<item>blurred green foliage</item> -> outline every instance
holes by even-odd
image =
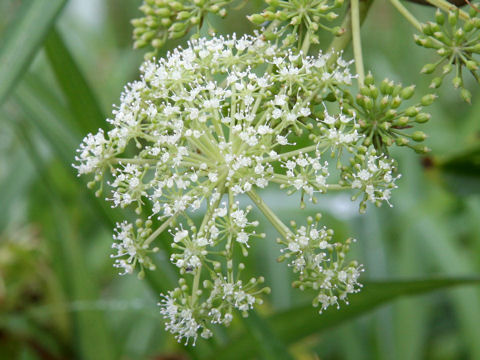
[[[111,227],[119,215],[89,192],[70,166],[82,136],[99,127],[107,128],[104,119],[117,99],[124,84],[136,77],[143,53],[132,50],[130,18],[138,17],[137,2],[71,0],[62,11],[63,1],[35,1],[3,0],[0,7],[0,47],[0,97],[4,100],[0,117],[0,359],[198,359],[233,358],[232,349],[242,350],[245,358],[268,358],[286,346],[296,359],[480,359],[480,288],[467,287],[398,300],[371,312],[366,311],[402,296],[417,294],[470,281],[480,272],[480,145],[480,92],[472,91],[472,106],[465,105],[452,89],[442,87],[439,100],[432,107],[432,120],[426,125],[432,154],[424,158],[406,151],[396,153],[403,176],[393,196],[394,208],[371,209],[361,217],[347,198],[332,196],[306,212],[324,212],[326,225],[341,235],[348,232],[360,239],[354,250],[365,265],[366,290],[351,299],[352,305],[320,315],[303,307],[309,298],[291,289],[288,268],[276,262],[276,244],[261,241],[253,247],[250,268],[263,272],[273,292],[259,313],[245,323],[236,320],[227,332],[219,331],[211,341],[200,342],[196,348],[180,346],[165,331],[156,305],[158,294],[176,280],[168,259],[167,241],[156,260],[162,272],[148,275],[141,283],[133,277],[119,277],[110,265]],[[420,68],[434,56],[413,44],[413,30],[386,1],[374,1],[362,30],[366,69],[374,69],[378,78],[388,77],[405,85],[416,83],[421,92],[427,90],[430,79],[419,77]],[[261,10],[261,1],[252,1],[223,20],[211,19],[219,33],[250,32],[253,27],[243,15]],[[279,202],[274,189],[265,194],[268,203],[292,218],[290,205]],[[431,8],[406,4],[422,20],[434,17]],[[441,278],[445,280],[408,282],[374,282],[379,279]],[[466,86],[474,90],[473,78],[465,78]],[[168,42],[170,49],[179,42]]]

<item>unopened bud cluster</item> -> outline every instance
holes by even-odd
[[[329,23],[338,18],[338,11],[344,3],[344,0],[295,0],[291,1],[277,0],[265,0],[268,6],[262,13],[250,15],[248,19],[256,25],[262,25],[268,22],[273,22],[284,30],[291,30],[290,36],[295,38],[296,34],[303,34],[303,36],[308,36],[311,43],[319,43],[318,34],[318,30],[325,30],[339,36],[343,31],[339,26],[330,26]]]
[[[454,87],[460,89],[460,94],[464,101],[471,103],[471,93],[464,85],[464,72],[470,72],[478,82],[480,80],[478,71],[480,64],[480,60],[478,57],[480,54],[480,16],[476,9],[476,5],[469,8],[468,20],[464,20],[459,15],[459,9],[450,11],[446,14],[440,10],[436,11],[435,22],[430,22],[423,24],[422,29],[423,35],[415,35],[415,42],[419,45],[428,48],[434,49],[441,58],[435,62],[427,64],[422,68],[421,72],[426,74],[437,73],[430,86],[432,88],[436,88],[440,87],[444,79],[448,74],[453,73],[452,83]]]
[[[359,133],[364,135],[361,143],[367,147],[373,145],[375,149],[381,153],[388,153],[388,147],[393,145],[410,147],[417,152],[422,154],[430,151],[426,146],[419,144],[426,139],[426,135],[421,131],[411,131],[414,126],[427,122],[430,118],[430,114],[422,111],[425,106],[431,105],[437,96],[433,94],[424,95],[419,102],[407,106],[403,104],[413,97],[415,90],[415,85],[405,87],[388,79],[384,79],[379,86],[375,85],[374,77],[369,73],[365,79],[364,85],[360,87],[359,94],[355,97],[348,94],[345,98],[344,111],[349,114],[356,114]]]
[[[135,40],[134,45],[135,48],[142,48],[149,45],[154,48],[144,56],[149,59],[156,54],[159,48],[163,46],[168,39],[176,39],[185,36],[193,26],[200,29],[208,13],[212,13],[224,17],[228,14],[226,7],[233,0],[144,0],[144,3],[139,7],[144,15],[143,17],[131,20],[134,27],[133,35]]]

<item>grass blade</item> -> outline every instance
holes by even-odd
[[[46,40],[45,45],[46,54],[52,70],[69,106],[72,115],[75,121],[73,125],[84,134],[95,131],[100,127],[105,124],[104,115],[96,98],[69,50],[58,31],[54,28],[50,33]]]
[[[11,22],[11,26],[7,29],[2,43],[0,46],[0,106],[29,66],[37,51],[41,46],[53,23],[65,4],[67,0],[36,0],[34,1],[26,1],[23,6],[19,9],[16,19]]]

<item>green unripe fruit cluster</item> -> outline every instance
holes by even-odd
[[[421,150],[417,145],[412,145],[410,141],[420,142],[426,140],[426,135],[419,130],[409,134],[407,131],[418,124],[425,123],[430,119],[430,115],[421,111],[423,107],[431,105],[437,97],[433,94],[428,94],[423,96],[418,103],[405,107],[404,102],[412,99],[415,93],[415,85],[404,86],[386,78],[377,87],[371,72],[364,78],[364,84],[360,89],[358,94],[354,99],[349,93],[344,96],[345,102],[344,113],[355,114],[359,125],[359,131],[365,135],[363,144],[367,146],[373,145],[378,151],[387,152],[388,147],[393,145],[410,147],[418,152],[426,149],[424,146]]]
[[[187,1],[183,0],[179,1],[159,0],[144,0],[144,2],[139,8],[145,16],[131,20],[134,29],[133,33],[134,43],[134,48],[141,48],[150,46],[154,49],[145,55],[146,59],[154,56],[161,47],[165,44],[166,40],[179,38],[185,36],[193,26],[201,24],[205,16],[209,13],[213,13],[223,17],[227,15],[225,7],[233,0],[199,0]]]
[[[430,88],[438,88],[442,85],[444,77],[455,69],[454,77],[452,79],[452,83],[453,87],[460,90],[460,94],[462,99],[467,102],[471,103],[471,94],[464,86],[463,75],[466,73],[472,73],[477,80],[480,74],[477,73],[480,67],[480,25],[480,14],[474,9],[478,8],[474,5],[469,8],[468,15],[464,11],[460,17],[460,10],[457,8],[446,13],[438,9],[435,14],[435,21],[422,24],[422,35],[415,35],[414,40],[417,45],[435,50],[440,59],[432,63],[427,64],[422,67],[421,73],[430,74],[441,71],[442,72],[431,81]],[[425,99],[426,104],[431,100]],[[461,71],[464,67],[466,71]]]

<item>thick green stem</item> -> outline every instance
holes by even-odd
[[[250,198],[264,215],[271,223],[276,229],[285,239],[290,238],[294,236],[290,229],[279,219],[276,215],[266,204],[254,190],[247,192],[247,193]]]
[[[352,26],[353,48],[356,70],[358,77],[359,86],[362,87],[363,85],[365,76],[364,71],[363,58],[362,54],[361,37],[360,28],[361,24],[360,19],[360,11],[359,0],[351,0],[351,6]]]
[[[415,16],[411,13],[401,4],[399,0],[390,0],[390,1],[395,8],[399,11],[402,16],[406,18],[406,20],[410,22],[417,30],[421,32],[422,30],[420,22],[417,20]]]
[[[445,0],[426,0],[428,3],[438,8],[447,12],[450,11],[456,11],[458,8],[454,5]],[[468,20],[469,19],[469,15],[464,11],[463,10],[459,10],[459,14],[460,18],[464,20]]]
[[[197,293],[199,285],[199,281],[200,281],[202,266],[201,268],[201,264],[196,270],[195,272],[193,286],[192,288],[191,305],[193,307],[196,301]]]
[[[301,48],[302,52],[306,55],[308,54],[308,52],[310,45],[310,33],[311,32],[307,31]]]

